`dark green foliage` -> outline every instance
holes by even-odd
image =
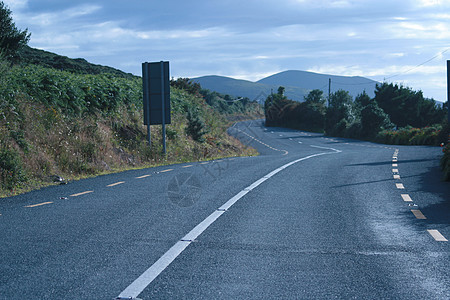
[[[312,90],[305,98],[305,102],[301,103],[295,102],[288,99],[280,93],[270,95],[265,102],[266,126],[283,126],[303,130],[321,132],[325,131],[328,135],[381,141],[385,143],[402,144],[415,144],[437,145],[443,138],[447,127],[441,130],[442,125],[429,126],[422,129],[409,127],[395,131],[391,131],[395,126],[386,112],[378,106],[378,102],[371,98],[364,92],[356,97],[354,103],[348,92],[340,90],[331,95],[328,109],[325,105],[326,101],[323,96],[323,92],[319,90]],[[422,118],[430,123],[434,120],[441,120],[447,109],[435,106],[434,102],[426,99],[422,103],[422,113],[426,116]],[[409,93],[413,92],[408,89],[403,89]],[[388,91],[393,86],[387,86]],[[422,93],[412,93],[417,96]]]
[[[261,110],[260,106],[256,101],[252,101],[248,98],[234,98],[229,95],[225,95],[205,89],[201,89],[200,93],[203,97],[208,105],[221,113],[226,114],[258,114]]]
[[[397,130],[383,130],[377,134],[376,141],[387,144],[406,145],[439,145],[439,136],[442,129],[442,125],[435,125],[430,127],[418,128],[414,128],[410,126],[403,127]]]
[[[323,132],[326,108],[325,105],[325,100],[323,97],[323,92],[319,90],[314,90],[305,98],[305,102],[301,103],[287,99],[283,94],[283,89],[281,86],[278,93],[270,95],[266,100],[265,104],[266,120],[266,126],[284,126],[297,129],[319,132]]]
[[[348,92],[341,90],[339,90],[331,95],[330,102],[326,113],[325,126],[325,130],[326,134],[330,135],[341,136],[345,136],[345,132],[347,128],[355,119],[353,107],[353,102],[352,98]]]
[[[323,91],[318,89],[314,89],[316,90],[312,90],[308,95],[304,97],[305,102],[311,104],[319,104],[322,106],[324,106],[326,102],[326,100],[323,95]]]
[[[423,127],[432,125],[442,123],[446,115],[445,109],[436,105],[435,101],[432,99],[427,99],[423,97],[422,91],[413,91],[412,89],[394,84],[384,83],[376,86],[375,95],[374,99],[383,110],[389,115],[392,122],[399,127],[411,126],[416,127]]]
[[[0,97],[11,102],[19,94],[24,94],[35,101],[43,103],[48,107],[60,110],[69,116],[79,116],[87,113],[91,114],[96,113],[108,114],[114,112],[120,104],[132,105],[130,104],[140,105],[141,99],[141,84],[139,79],[127,79],[114,76],[110,74],[88,75],[73,74],[68,72],[45,68],[38,66],[29,65],[29,66],[12,69],[4,84],[0,88]]]
[[[372,101],[372,100],[366,92],[364,90],[364,92],[356,96],[354,103],[354,106],[357,111],[358,111],[362,110],[365,106],[369,105]]]
[[[288,98],[282,94],[278,93],[276,94],[272,94],[268,96],[265,102],[265,118],[266,126],[283,126],[284,122],[286,121],[284,116],[286,112],[287,113],[292,116],[289,112],[292,108],[295,102],[291,100],[287,99]]]
[[[16,59],[17,55],[17,51],[22,47],[27,44],[30,38],[30,34],[26,30],[22,31],[17,28],[14,23],[11,16],[11,12],[8,7],[7,8],[3,2],[4,1],[0,1],[0,52],[6,59],[11,60]]]
[[[208,133],[205,122],[204,121],[201,117],[197,109],[192,108],[187,111],[187,117],[188,123],[186,128],[186,132],[188,135],[192,137],[192,139],[198,142],[204,142],[205,140],[204,135]]]
[[[93,64],[88,62],[84,59],[81,58],[73,59],[46,51],[29,47],[30,46],[23,46],[18,52],[18,63],[23,66],[28,65],[38,65],[47,68],[53,68],[57,70],[78,74],[90,74],[94,75],[99,74],[111,74],[117,77],[130,79],[139,78],[130,73],[126,73],[117,69],[111,67]]]
[[[380,131],[388,129],[392,129],[394,126],[390,120],[388,115],[379,107],[375,101],[372,101],[365,105],[362,109],[360,113],[361,117],[361,136],[369,139],[374,138]]]
[[[177,80],[171,79],[170,84],[173,88],[174,87],[187,91],[190,94],[195,96],[199,96],[201,91],[201,87],[199,83],[194,82],[188,78],[178,78]]]
[[[23,169],[21,159],[17,151],[13,149],[3,145],[0,149],[0,181],[2,189],[10,190],[18,186],[27,180],[27,178]]]

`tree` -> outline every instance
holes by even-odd
[[[399,127],[404,127],[409,125],[415,127],[422,127],[431,125],[442,122],[445,117],[445,109],[436,105],[435,100],[424,98],[422,91],[414,91],[410,88],[392,84],[383,83],[379,85],[377,84],[375,92],[375,100],[378,104],[389,116],[392,122],[396,124]]]
[[[364,108],[366,106],[372,101],[369,95],[364,91],[362,91],[364,92],[358,95],[357,95],[354,102],[355,108],[360,110]]]
[[[310,91],[308,95],[304,97],[305,102],[310,103],[320,103],[324,105],[326,101],[326,100],[323,96],[323,91],[318,89],[313,89],[315,90]]]
[[[390,120],[388,115],[378,106],[376,102],[372,101],[364,107],[361,111],[361,119],[362,133],[362,137],[367,138],[372,138],[376,136],[380,131],[387,129],[392,129],[394,126]]]
[[[353,108],[353,101],[351,96],[348,91],[340,90],[332,94],[330,98],[330,103],[326,113],[325,132],[330,135],[336,135],[340,136],[344,135],[345,131],[349,125],[353,123],[355,119],[355,116]]]
[[[0,52],[6,59],[13,60],[17,58],[17,53],[19,49],[27,44],[30,38],[30,34],[27,30],[21,31],[16,27],[12,19],[11,14],[11,10],[0,0]]]
[[[299,121],[299,129],[306,130],[318,132],[323,132],[324,128],[325,121],[326,107],[326,100],[323,96],[323,91],[316,89],[311,91],[308,95],[304,97],[305,102],[299,104],[299,107],[297,108]]]
[[[287,97],[283,95],[284,91],[284,87],[280,86],[277,94],[272,94],[268,96],[265,102],[264,108],[265,112],[266,124],[268,126],[273,126],[282,125],[283,122],[284,110],[286,106],[292,104],[294,101],[287,99]]]

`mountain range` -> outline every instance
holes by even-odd
[[[255,82],[246,80],[236,79],[229,77],[215,75],[192,78],[193,81],[199,83],[203,88],[237,97],[247,97],[251,100],[264,101],[271,92],[276,93],[279,86],[285,87],[285,95],[290,99],[297,101],[303,101],[305,96],[313,89],[321,89],[326,97],[328,94],[330,79],[331,81],[331,93],[335,92],[340,89],[348,91],[354,97],[365,91],[370,97],[374,97],[374,92],[377,82],[367,78],[358,76],[341,76],[322,74],[304,71],[293,70],[289,70],[266,77]]]

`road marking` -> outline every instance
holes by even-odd
[[[406,202],[412,202],[412,200],[410,196],[408,195],[410,194],[401,194],[402,199]]]
[[[134,299],[155,279],[186,249],[189,245],[234,204],[245,195],[265,181],[286,168],[301,161],[324,155],[339,153],[343,151],[330,148],[315,146],[317,148],[329,149],[336,152],[323,152],[298,159],[284,165],[267,174],[239,192],[200,223],[196,226],[186,235],[174,245],[152,265],[125,289],[120,294],[117,298]]]
[[[234,128],[237,130],[242,133],[246,135],[257,142],[275,151],[285,152],[284,153],[283,155],[287,155],[289,152],[285,150],[283,150],[277,149],[266,144],[252,136],[245,132],[239,129]]]
[[[172,169],[168,169],[160,171],[160,173],[169,172],[174,170]]]
[[[392,169],[392,172],[397,173],[399,172],[398,169]]]
[[[298,143],[301,144],[303,143],[299,141]]]
[[[182,166],[182,168],[188,168],[194,166],[192,165],[185,165],[187,166]]]
[[[45,203],[41,203],[32,205],[25,206],[23,207],[30,208],[36,207],[40,206],[54,203],[52,202],[43,202]]]
[[[394,177],[392,178],[396,179],[400,179],[400,175],[397,174],[392,176]]]
[[[397,190],[398,189],[405,189],[403,184],[401,183],[396,183]]]
[[[202,165],[208,164],[210,162],[201,162],[203,163],[199,163]]]
[[[149,174],[148,175],[144,175],[142,176],[136,177],[136,179],[140,179],[152,176]]]
[[[430,235],[437,241],[443,241],[447,242],[448,240],[437,230],[427,230]]]
[[[74,197],[75,197],[91,193],[93,193],[93,191],[86,191],[84,192],[79,193],[71,195],[69,196]]]
[[[392,164],[392,167],[398,167],[398,164]]]
[[[125,183],[124,181],[120,181],[122,182],[118,182],[108,185],[107,186],[107,187],[111,187]]]
[[[411,210],[411,211],[417,219],[427,219],[420,210]]]

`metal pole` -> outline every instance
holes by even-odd
[[[145,107],[144,108],[144,113],[147,115],[143,117],[147,122],[147,137],[149,145],[150,148],[151,146],[151,138],[150,121],[150,117],[149,96],[149,89],[148,64],[146,61],[142,66],[142,71],[143,77],[142,75],[143,81],[143,95],[144,99],[143,102]]]
[[[166,137],[165,122],[165,91],[164,87],[165,83],[164,68],[164,62],[162,61],[160,62],[161,68],[161,84],[162,104],[162,135],[163,149],[163,153],[166,154],[166,142],[165,135]]]
[[[448,122],[450,125],[450,60],[447,60],[447,100],[448,118]]]
[[[330,106],[331,92],[331,78],[329,78],[329,82],[328,97],[328,106]]]

